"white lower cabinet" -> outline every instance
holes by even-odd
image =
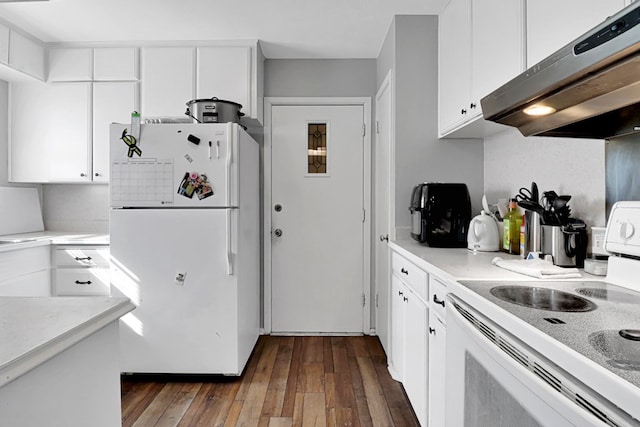
[[[446,337],[446,304],[445,300],[446,292],[446,285],[441,281],[431,275],[429,286],[430,293],[429,306],[429,368],[428,403],[429,411],[428,418],[430,427],[445,427],[445,389]]]
[[[35,247],[5,251],[0,253],[0,296],[13,296],[46,297],[51,296],[50,265],[49,245],[44,245]]]
[[[422,270],[416,271],[417,267],[403,257],[396,253],[392,253],[391,298],[391,349],[389,360],[390,370],[393,378],[403,383],[404,388],[416,415],[421,425],[427,426],[428,402],[428,359],[429,355],[428,328],[428,307],[421,294],[427,288],[427,274]],[[416,282],[415,277],[423,279]]]
[[[54,267],[52,276],[54,295],[59,296],[81,296],[110,295],[110,289],[109,246],[58,245],[54,247],[53,252]]]

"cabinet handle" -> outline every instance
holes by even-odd
[[[436,330],[433,328],[429,327],[429,334],[433,334],[434,335],[436,334]]]
[[[477,105],[474,103],[470,103],[470,109],[475,109]]]
[[[86,256],[88,257],[75,257],[75,260],[78,261],[88,261],[92,259],[90,256]]]
[[[101,174],[97,172],[93,175],[95,175],[95,177],[100,177],[101,175]]]
[[[445,301],[443,300],[439,300],[436,295],[435,293],[433,296],[433,301],[434,303],[442,305],[442,307],[445,307]]]
[[[398,295],[400,296],[404,295],[402,291],[398,291]]]
[[[93,282],[89,281],[82,281],[76,280],[75,283],[81,285],[89,285]]]
[[[467,110],[463,108],[462,110],[461,108],[461,113],[462,115],[466,115],[467,114]]]
[[[81,173],[80,176],[80,177],[84,177],[83,178],[87,176],[85,173]]]
[[[403,296],[404,303],[405,302],[409,301],[407,300],[409,299],[405,296]]]
[[[404,269],[406,268],[401,268],[401,273],[406,274],[404,275],[408,275],[408,270]]]

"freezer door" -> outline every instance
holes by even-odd
[[[110,215],[112,271],[111,294],[128,296],[138,307],[121,320],[121,372],[240,374],[247,359],[238,360],[238,284],[236,275],[229,275],[227,261],[233,254],[236,243],[237,210],[217,209],[114,209]],[[228,212],[231,216],[232,244],[229,256],[227,247],[226,226]]]
[[[240,130],[237,124],[157,124],[141,125],[139,138],[128,124],[111,124],[110,157],[111,173],[110,190],[112,207],[235,207],[238,203],[238,137]]]

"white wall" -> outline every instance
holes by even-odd
[[[601,140],[569,139],[564,138],[524,137],[515,129],[506,129],[505,131],[484,140],[484,189],[490,204],[495,203],[498,199],[514,197],[520,187],[530,188],[532,180],[536,182],[540,192],[553,190],[560,194],[567,194],[573,196],[569,203],[573,217],[584,220],[588,226],[605,226],[605,142]]]
[[[394,69],[395,117],[395,190],[396,204],[395,209],[396,227],[408,227],[412,224],[408,208],[412,187],[420,182],[461,182],[467,184],[471,198],[473,211],[479,213],[483,186],[483,144],[481,140],[438,140],[437,118],[438,80],[438,18],[434,16],[396,16],[379,54],[377,68],[377,83],[381,83],[390,68]]]

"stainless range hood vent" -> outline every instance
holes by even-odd
[[[537,64],[485,97],[481,101],[484,119],[518,128],[524,136],[544,136],[605,139],[640,132],[640,3],[635,3],[622,10],[576,40]],[[524,110],[530,111],[534,107],[548,107],[551,112],[545,115],[529,115]]]

